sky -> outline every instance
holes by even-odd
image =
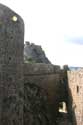
[[[70,66],[79,66],[83,67],[83,60],[82,56],[83,52],[83,0],[0,0],[0,4],[1,3],[9,7],[17,13],[24,19],[25,25],[25,41],[29,41],[38,45],[41,45],[46,54],[46,55],[53,64],[58,65],[62,65],[60,66],[67,64]]]

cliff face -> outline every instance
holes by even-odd
[[[32,43],[31,45],[29,42],[26,42],[24,48],[24,60],[25,62],[36,63],[42,63],[51,64],[51,63],[45,55],[44,51],[42,50],[41,46],[36,45]]]

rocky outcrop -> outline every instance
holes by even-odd
[[[51,63],[46,56],[44,51],[42,50],[41,46],[33,44],[32,42],[30,45],[30,42],[26,42],[24,48],[24,61],[30,63],[43,63],[50,64]]]

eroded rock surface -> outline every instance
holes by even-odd
[[[24,48],[24,58],[25,62],[32,63],[42,63],[51,64],[51,63],[47,57],[46,57],[45,53],[42,49],[41,46],[36,45],[32,43],[32,45],[30,42],[26,42]]]

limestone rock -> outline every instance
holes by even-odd
[[[36,45],[32,43],[31,45],[30,42],[26,42],[24,48],[24,58],[25,62],[36,63],[43,63],[50,64],[51,63],[45,55],[44,51],[42,50],[41,46]]]

